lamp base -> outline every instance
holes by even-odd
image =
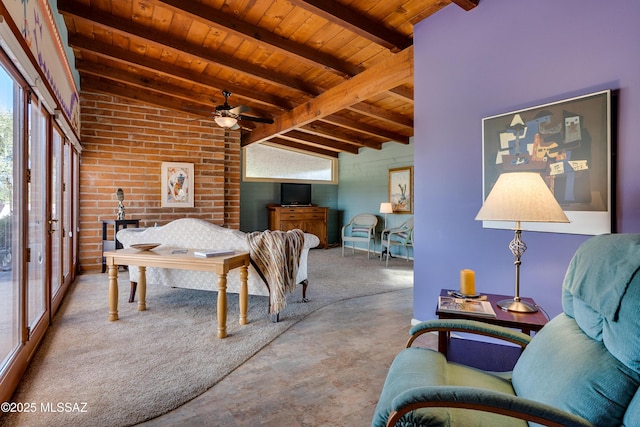
[[[498,302],[497,304],[502,310],[509,311],[527,313],[533,313],[539,310],[533,305],[529,303],[523,301],[519,301],[515,299],[506,299]]]

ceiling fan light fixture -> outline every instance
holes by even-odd
[[[214,119],[217,124],[222,127],[226,128],[230,128],[236,125],[237,123],[237,119],[233,117],[221,116],[219,116]]]

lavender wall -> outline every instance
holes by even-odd
[[[513,231],[485,229],[474,218],[482,203],[481,118],[607,89],[618,90],[617,146],[615,203],[617,232],[640,232],[640,46],[640,2],[629,1],[563,0],[481,0],[477,9],[467,12],[452,4],[415,27],[415,209],[416,227],[414,317],[420,320],[434,317],[435,300],[441,288],[459,286],[459,269],[468,268],[476,271],[477,288],[480,292],[513,294],[514,280],[513,258],[508,248]],[[572,254],[588,236],[547,233],[523,232],[528,247],[521,270],[521,295],[533,297],[552,317],[561,311],[561,283]]]

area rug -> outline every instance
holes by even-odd
[[[128,284],[124,272],[119,275],[119,321],[108,322],[107,274],[90,274],[78,276],[11,401],[32,404],[34,411],[20,414],[13,413],[0,415],[0,426],[129,426],[158,416],[179,406],[207,390],[278,336],[318,308],[341,300],[406,288],[413,286],[413,264],[400,259],[393,259],[387,269],[375,258],[367,260],[365,252],[341,257],[339,248],[310,251],[308,267],[309,287],[307,294],[309,302],[301,303],[301,289],[288,296],[288,303],[278,323],[271,322],[267,313],[267,297],[249,296],[248,325],[238,325],[238,295],[230,294],[228,299],[227,338],[219,340],[216,335],[216,292],[211,292],[169,288],[150,284],[147,291],[147,311],[137,312],[135,304],[128,304]]]

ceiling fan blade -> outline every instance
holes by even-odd
[[[241,128],[241,126],[237,123],[235,124],[230,128],[228,129],[233,130],[237,130]]]
[[[233,114],[239,115],[250,110],[250,108],[246,106],[242,105],[240,105],[230,109],[229,111]]]
[[[256,122],[263,123],[272,124],[274,123],[273,119],[267,118],[254,117],[242,115],[241,114],[238,118],[239,120],[243,120]]]

